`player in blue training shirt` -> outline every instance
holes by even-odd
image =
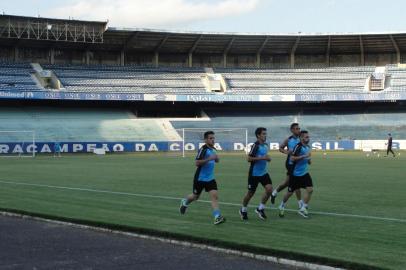
[[[287,138],[281,144],[279,150],[280,152],[287,155],[287,160],[286,158],[285,166],[287,170],[287,174],[286,178],[283,183],[282,183],[275,189],[273,191],[271,195],[271,203],[274,204],[277,193],[285,189],[289,185],[289,181],[291,173],[292,165],[292,161],[290,160],[290,156],[293,151],[294,147],[300,142],[300,128],[298,123],[292,123],[290,127],[291,135]],[[303,206],[303,202],[301,199],[301,193],[300,189],[295,192],[299,205],[299,209]]]
[[[242,220],[248,220],[247,207],[249,202],[255,193],[259,183],[261,183],[265,190],[260,202],[259,206],[255,210],[255,211],[260,219],[264,220],[267,218],[264,211],[266,202],[267,202],[272,192],[272,182],[267,170],[267,166],[271,159],[268,153],[269,149],[266,142],[267,132],[266,128],[260,127],[256,129],[255,133],[257,140],[252,147],[247,159],[251,164],[249,169],[248,182],[248,191],[243,200],[241,209],[239,211]]]
[[[211,204],[213,209],[214,223],[216,225],[225,222],[225,218],[221,214],[218,203],[218,190],[216,181],[214,175],[214,171],[215,163],[219,163],[219,159],[217,155],[216,150],[214,147],[215,135],[213,131],[208,131],[204,133],[205,144],[200,148],[196,158],[196,163],[197,169],[194,177],[193,188],[193,193],[189,195],[185,198],[181,200],[180,211],[181,214],[185,214],[186,211],[191,202],[198,200],[201,193],[204,190],[209,193],[211,200]]]
[[[293,164],[292,169],[291,177],[289,182],[288,191],[284,197],[279,207],[279,216],[283,218],[286,203],[291,196],[296,190],[300,190],[302,188],[307,189],[303,200],[303,204],[298,213],[304,217],[308,219],[308,204],[311,198],[313,191],[313,185],[311,176],[308,172],[308,168],[311,163],[311,148],[309,144],[310,140],[309,133],[306,131],[301,131],[300,137],[301,141],[296,145],[290,158]]]
[[[59,156],[57,157],[61,157],[61,146],[59,142],[55,142],[54,145],[54,157]]]

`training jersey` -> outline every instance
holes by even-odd
[[[293,152],[294,149],[297,144],[300,143],[300,138],[293,135],[292,135],[288,138],[287,145],[288,151]],[[286,162],[290,165],[292,165],[293,164],[291,160],[290,159],[290,155],[292,154],[289,154],[288,153]]]
[[[208,182],[215,179],[214,174],[215,160],[211,160],[206,163],[205,164],[198,167],[196,172],[195,177],[197,177],[197,180],[200,181]],[[196,157],[196,160],[204,160],[217,153],[215,148],[212,148],[206,145],[205,145],[200,148],[198,153]]]
[[[292,161],[293,167],[293,176],[302,176],[308,173],[309,159],[310,158],[307,158],[296,161]],[[301,143],[298,143],[295,147],[293,151],[292,156],[300,156],[308,154],[311,150],[310,146],[309,145],[305,145]]]
[[[267,163],[269,163],[265,160],[260,160],[256,161],[252,161],[250,167],[250,173],[249,171],[250,176],[262,176],[266,174],[267,172]],[[267,144],[265,143],[262,144],[257,141],[253,145],[249,154],[250,157],[262,157],[268,154],[269,149]]]
[[[61,147],[59,143],[55,143],[54,146],[54,152],[60,152],[61,151]]]

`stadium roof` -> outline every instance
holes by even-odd
[[[44,45],[48,42],[85,43],[103,43],[103,36],[107,26],[107,22],[70,20],[36,17],[30,17],[7,15],[0,15],[0,39],[5,46],[10,44],[13,46],[24,45],[24,42],[20,44],[20,41],[28,41],[28,46],[34,43],[29,41],[46,42],[40,45]]]
[[[3,35],[0,40],[4,45],[15,46],[15,45],[24,46],[55,47],[54,43],[58,41],[58,48],[115,50],[121,50],[145,52],[176,53],[221,54],[225,53],[232,54],[289,54],[293,52],[297,54],[357,54],[362,52],[367,53],[398,53],[406,51],[406,33],[393,32],[379,33],[293,33],[225,33],[156,30],[137,28],[118,28],[110,27],[106,29],[107,22],[96,22],[69,20],[0,15],[0,20],[9,19],[16,21],[24,21],[34,20],[52,23],[64,23],[88,25],[94,25],[107,30],[102,35],[101,42],[89,42],[85,45],[78,42],[65,42],[61,40],[40,40],[20,38],[18,42],[14,40],[9,40]]]
[[[347,33],[277,34],[245,33],[223,33],[172,31],[141,29],[111,28],[110,26],[105,33],[105,46],[113,48],[117,48],[121,46],[128,50],[147,51],[157,51],[167,53],[222,53],[226,52],[230,54],[254,54],[258,53],[269,54],[289,54],[294,50],[296,54],[323,54],[328,53],[333,54],[360,53],[362,49],[366,53],[395,53],[398,51],[406,51],[406,33],[398,33],[394,32],[382,33]]]

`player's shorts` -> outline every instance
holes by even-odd
[[[216,180],[212,179],[214,180],[208,181],[194,181],[193,186],[193,194],[198,195],[200,195],[203,190],[203,189],[207,192],[209,192],[213,190],[218,190]]]
[[[292,175],[293,168],[293,164],[289,164],[289,162],[287,159],[285,163],[285,167],[287,171],[286,175],[287,174],[288,176]]]
[[[313,187],[312,179],[309,173],[306,174],[302,176],[295,176],[291,175],[289,182],[288,188],[288,192],[293,192],[298,189],[302,188]]]
[[[269,184],[272,184],[272,181],[269,174],[267,172],[265,175],[261,176],[254,176],[250,175],[248,178],[248,190],[252,192],[255,192],[257,188],[259,183],[261,183],[264,187]]]
[[[286,167],[287,170],[286,175],[288,176],[292,176],[293,171],[294,167],[294,165],[292,164],[287,164]]]

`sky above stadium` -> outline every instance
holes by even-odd
[[[398,0],[383,1],[379,0],[198,0],[62,0],[58,1],[50,0],[16,0],[12,1],[1,1],[0,9],[2,13],[14,15],[48,17],[65,19],[72,18],[82,20],[92,20],[109,21],[109,26],[114,27],[145,28],[176,30],[222,32],[283,33],[345,32],[367,32],[406,31],[406,22],[405,17],[406,1]]]

